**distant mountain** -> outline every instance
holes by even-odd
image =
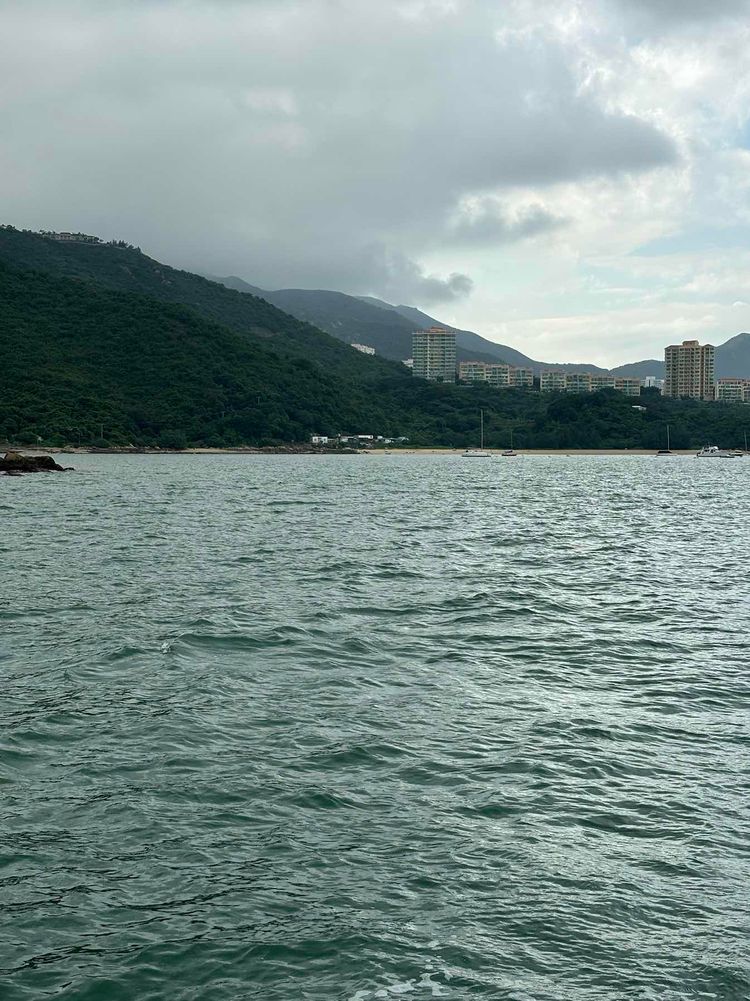
[[[266,296],[263,290],[252,285],[240,278],[235,276],[230,276],[222,278],[214,278],[211,276],[206,276],[209,280],[221,283],[227,287],[238,291],[251,294],[263,298]]]
[[[716,348],[716,377],[750,378],[750,332],[741,332]]]
[[[236,277],[217,278],[213,280],[237,290],[260,296],[284,311],[321,329],[346,343],[364,343],[374,348],[378,355],[395,360],[403,360],[411,356],[413,331],[432,326],[439,326],[457,330],[457,361],[472,360],[507,363],[513,365],[532,368],[536,375],[545,366],[571,372],[584,371],[606,371],[596,366],[583,363],[552,363],[536,361],[510,346],[490,341],[471,331],[460,330],[413,307],[403,305],[395,306],[374,297],[357,297],[334,291],[297,289],[262,290]]]
[[[510,346],[490,341],[473,332],[460,329],[444,323],[413,307],[401,305],[393,307],[383,304],[383,308],[391,308],[417,325],[417,329],[432,326],[440,326],[456,330],[456,343],[467,355],[469,359],[484,360],[479,354],[490,355],[492,360],[505,362],[518,367],[531,367],[537,376],[542,368],[552,368],[569,372],[587,371],[602,372],[607,371],[597,366],[583,363],[553,363],[536,361]]]
[[[742,332],[716,347],[715,368],[717,378],[729,377],[742,378],[750,378],[750,333]],[[613,374],[643,378],[652,375],[662,379],[665,374],[665,366],[663,360],[652,359],[620,366],[612,370]]]
[[[214,278],[228,287],[262,297],[280,309],[327,332],[343,342],[369,344],[382,357],[401,361],[411,355],[412,331],[433,326],[456,330],[457,360],[499,361],[516,366],[533,368],[535,374],[546,368],[570,372],[608,372],[604,368],[589,363],[553,362],[536,360],[509,346],[491,341],[473,332],[454,327],[414,307],[403,305],[393,305],[375,297],[355,297],[343,293],[323,290],[285,289],[273,291],[263,290],[236,277]],[[716,348],[716,377],[732,376],[750,378],[750,333],[741,333]],[[612,374],[619,376],[664,378],[664,360],[648,359],[622,365],[610,370]]]
[[[413,330],[422,328],[423,324],[410,319],[388,304],[372,299],[363,299],[335,291],[296,289],[262,290],[235,277],[217,278],[213,279],[233,289],[260,296],[281,310],[322,330],[346,343],[361,343],[373,347],[378,355],[384,358],[401,361],[411,356]],[[500,357],[497,352],[498,345],[480,338],[481,343],[489,350],[458,348],[457,355],[459,360],[471,360],[496,361]],[[433,325],[438,321],[430,321],[429,325]]]
[[[652,359],[622,365],[612,369],[611,373],[617,376],[640,378],[642,379],[648,376],[653,376],[660,379],[664,379],[665,367],[663,360]]]

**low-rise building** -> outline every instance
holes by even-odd
[[[566,391],[566,372],[555,370],[542,370],[540,374],[540,391],[545,392]]]
[[[592,391],[591,380],[592,377],[590,373],[572,372],[565,375],[565,391],[572,393],[587,393]]]
[[[87,234],[80,233],[45,231],[40,231],[40,235],[58,242],[75,242],[93,244],[102,244],[102,240],[98,237]]]
[[[640,379],[629,377],[617,377],[607,373],[573,372],[564,372],[557,370],[543,370],[540,375],[540,388],[542,392],[558,392],[581,393],[597,392],[603,389],[614,389],[628,396],[639,396],[641,387]]]
[[[509,385],[517,388],[532,387],[534,380],[534,371],[530,368],[509,366]]]
[[[329,440],[328,436],[318,435],[312,435],[310,440],[312,445],[324,445],[328,444]]]
[[[459,379],[464,382],[484,382],[496,387],[524,387],[533,385],[533,370],[511,366],[501,362],[496,363],[470,360],[459,363]]]
[[[487,381],[487,363],[480,361],[461,361],[458,366],[459,372],[459,379],[466,382]]]
[[[351,343],[351,347],[355,349],[364,354],[371,355],[375,355],[375,349],[371,346],[359,343]]]
[[[750,403],[750,379],[740,378],[729,378],[725,377],[717,379],[714,389],[716,400],[724,402],[735,402]]]
[[[615,380],[614,388],[628,396],[640,396],[641,388],[641,379],[632,377],[617,377]]]

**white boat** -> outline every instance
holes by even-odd
[[[484,450],[483,412],[483,410],[480,410],[480,449],[467,449],[462,455],[462,457],[481,458],[491,458],[491,453]]]
[[[514,457],[519,454],[514,450],[513,445],[513,432],[511,429],[510,436],[510,448],[504,450],[501,454],[504,457]]]
[[[738,457],[742,454],[734,451],[722,449],[715,445],[705,445],[700,451],[696,453],[696,457],[732,458]]]

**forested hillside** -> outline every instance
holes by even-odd
[[[206,318],[221,324],[260,343],[265,342],[278,353],[315,361],[352,379],[372,380],[391,375],[408,378],[404,367],[380,358],[366,357],[335,338],[293,317],[260,298],[233,290],[195,274],[175,269],[154,260],[136,249],[102,244],[59,242],[31,232],[0,226],[0,260],[20,269],[34,269],[62,277],[94,282],[109,288],[149,296],[164,302],[188,306]]]
[[[21,249],[39,251],[36,267],[52,265],[57,273],[25,270],[0,261],[0,440],[18,443],[136,445],[174,447],[280,443],[307,440],[311,434],[363,433],[408,437],[413,445],[465,446],[477,443],[480,408],[484,410],[487,446],[507,447],[512,431],[517,448],[659,448],[665,444],[665,426],[669,422],[674,448],[699,446],[706,442],[740,447],[750,426],[750,407],[664,399],[654,392],[643,395],[636,410],[633,399],[614,392],[560,396],[482,386],[436,385],[413,378],[401,365],[366,357],[256,298],[162,267],[134,250],[123,250],[124,283],[157,286],[164,296],[114,289],[119,249],[79,244],[57,255],[54,243],[22,234]],[[203,307],[163,301],[178,288],[206,291]],[[222,307],[232,322],[222,324],[206,317],[204,312]],[[61,277],[62,264],[79,268],[74,276]],[[243,321],[252,315],[257,322],[249,327]]]
[[[89,443],[102,437],[112,443],[151,443],[167,445],[189,442],[215,445],[303,439],[319,427],[342,428],[374,424],[391,426],[391,419],[377,392],[355,379],[346,380],[305,358],[281,355],[265,345],[205,319],[188,308],[83,282],[34,272],[15,272],[0,262],[0,437],[37,436],[51,443]]]

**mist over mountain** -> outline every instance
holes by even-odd
[[[313,324],[347,343],[364,343],[374,348],[378,355],[395,360],[403,360],[411,355],[411,338],[414,330],[437,326],[456,330],[457,359],[507,363],[515,366],[532,368],[536,376],[544,368],[573,372],[610,372],[618,376],[664,378],[664,359],[648,359],[624,364],[608,370],[594,364],[582,362],[535,360],[512,346],[491,341],[474,332],[457,328],[412,306],[391,304],[372,296],[357,297],[334,291],[298,289],[264,290],[233,276],[215,279],[228,287],[262,297],[297,318]],[[741,332],[716,348],[716,376],[750,378],[750,334]]]
[[[537,375],[542,368],[552,367],[571,372],[582,371],[606,371],[595,365],[567,362],[553,363],[536,361],[511,346],[491,341],[474,332],[458,329],[413,307],[403,305],[395,306],[373,297],[358,297],[335,291],[296,289],[264,290],[233,276],[213,279],[231,288],[260,296],[297,318],[313,324],[347,343],[362,343],[373,347],[378,355],[395,360],[403,360],[411,356],[413,331],[432,326],[440,326],[456,330],[457,361],[472,360],[507,363],[515,366],[532,368]]]

